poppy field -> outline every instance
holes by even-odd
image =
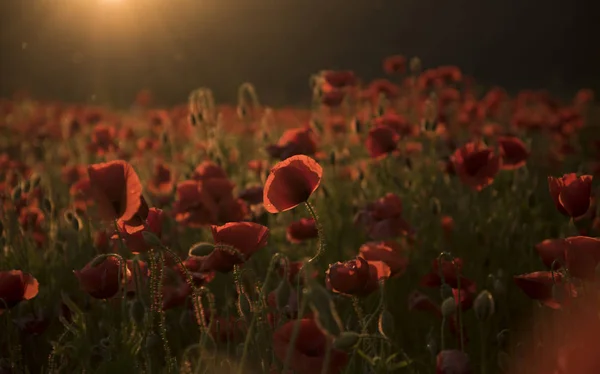
[[[311,108],[268,108],[250,83],[240,85],[237,106],[218,105],[208,87],[193,91],[185,104],[167,108],[153,105],[151,92],[141,91],[129,111],[98,106],[39,101],[22,95],[0,101],[0,373],[298,373],[575,374],[600,373],[597,347],[600,342],[600,228],[594,174],[600,172],[600,116],[592,91],[584,88],[565,101],[543,91],[525,90],[511,95],[499,87],[483,88],[454,65],[423,69],[419,60],[392,55],[383,62],[381,79],[365,83],[351,71],[322,71],[311,77]]]

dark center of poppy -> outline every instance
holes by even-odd
[[[464,163],[467,174],[472,175],[476,175],[488,162],[490,151],[488,150],[484,150],[470,155],[466,158]]]

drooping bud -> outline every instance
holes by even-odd
[[[353,349],[356,345],[360,339],[360,335],[354,332],[350,331],[346,331],[341,333],[338,337],[334,339],[333,348],[344,351],[349,351]]]
[[[214,244],[206,242],[200,242],[195,244],[189,249],[188,254],[190,256],[195,256],[200,257],[205,256],[209,254],[213,251],[215,247]]]
[[[486,290],[482,290],[476,298],[473,305],[474,311],[476,316],[479,321],[484,322],[488,320],[495,312],[495,304],[494,299],[491,293]]]
[[[442,315],[447,318],[455,314],[457,308],[456,307],[456,302],[453,296],[445,299],[442,303],[441,308]]]
[[[393,317],[391,313],[385,308],[381,313],[378,320],[378,330],[381,335],[389,339],[392,337],[395,329],[395,325]]]

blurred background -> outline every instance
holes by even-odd
[[[212,88],[219,102],[235,102],[237,86],[246,81],[254,83],[263,102],[270,106],[307,104],[309,99],[308,77],[320,69],[351,69],[367,80],[383,75],[380,62],[388,55],[420,56],[425,68],[441,65],[456,65],[485,85],[500,85],[512,91],[522,88],[545,88],[560,96],[571,96],[577,88],[588,87],[600,91],[600,24],[595,1],[522,0],[123,0],[0,0],[0,97],[10,96],[15,90],[25,89],[37,98],[78,102],[95,102],[117,106],[128,106],[138,90],[145,88],[154,92],[158,105],[184,103],[190,90],[203,86]]]

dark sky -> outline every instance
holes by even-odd
[[[421,57],[425,67],[454,63],[484,84],[499,84],[511,90],[522,88],[548,88],[559,94],[571,94],[577,87],[588,86],[600,91],[600,7],[592,0],[207,0],[122,0],[117,4],[105,0],[0,0],[0,96],[5,96],[23,86],[39,97],[87,103],[93,94],[101,102],[127,106],[137,89],[148,87],[154,91],[160,103],[171,104],[185,101],[190,90],[202,86],[211,87],[220,101],[235,100],[237,86],[245,81],[254,82],[264,103],[271,105],[294,104],[308,101],[308,76],[322,68],[351,69],[370,80],[380,75],[382,57],[397,53]]]

